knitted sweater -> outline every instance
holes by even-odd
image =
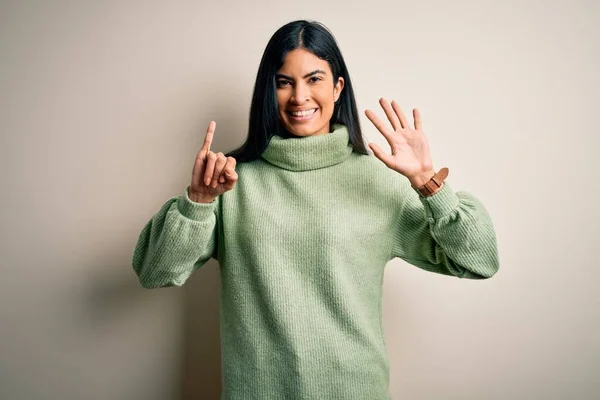
[[[286,139],[275,135],[259,160],[236,165],[239,181],[234,189],[223,194],[211,203],[195,203],[189,199],[189,185],[180,196],[170,198],[143,228],[133,255],[133,268],[143,288],[182,286],[191,274],[212,258],[218,260],[221,286],[220,319],[222,361],[222,399],[278,399],[377,400],[390,398],[388,362],[382,319],[382,283],[385,265],[396,256],[423,270],[460,278],[483,279],[493,276],[499,267],[495,233],[490,216],[480,201],[467,192],[453,192],[448,182],[433,196],[423,197],[412,188],[407,178],[389,168],[373,155],[364,155],[353,152],[345,125],[333,125],[333,132],[321,135]]]

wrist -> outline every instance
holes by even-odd
[[[190,200],[196,203],[211,203],[211,202],[215,201],[216,197],[205,197],[201,195],[194,193],[188,192],[188,196]]]
[[[426,183],[431,180],[432,177],[435,176],[436,173],[433,169],[428,171],[420,173],[416,175],[408,177],[412,187],[417,188],[422,187]]]
[[[215,199],[210,200],[198,199],[191,198],[189,199],[196,203],[201,203],[206,204],[211,203],[215,201]]]
[[[439,170],[438,172],[433,174],[429,180],[424,183],[420,180],[411,180],[411,182],[413,189],[422,195],[426,197],[431,196],[440,191],[444,185],[444,180],[448,177],[449,169],[445,167]],[[427,175],[422,175],[419,179],[425,179],[429,176],[428,172]]]
[[[207,198],[197,197],[191,196],[190,199],[191,200],[194,202],[199,203],[210,203],[214,202],[216,198]]]
[[[428,197],[432,196],[440,191],[443,187],[445,183],[443,181],[440,186],[435,189],[434,190],[433,192],[426,194],[421,193],[423,197]]]

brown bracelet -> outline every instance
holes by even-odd
[[[430,196],[436,193],[442,186],[444,181],[448,177],[449,169],[445,167],[441,169],[427,182],[424,185],[417,188],[412,186],[414,190],[415,190],[423,196],[426,197]]]

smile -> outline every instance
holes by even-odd
[[[311,110],[302,111],[296,112],[288,112],[288,113],[292,118],[294,120],[298,121],[302,121],[311,119],[314,115],[316,113],[317,109],[313,109]]]

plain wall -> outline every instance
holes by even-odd
[[[396,99],[412,122],[411,108],[420,109],[435,168],[448,167],[452,189],[469,191],[483,202],[495,222],[501,263],[499,272],[490,280],[472,281],[429,273],[395,258],[387,266],[384,287],[385,328],[391,367],[391,391],[395,399],[590,399],[600,395],[599,190],[597,167],[599,136],[600,7],[598,2],[382,1],[223,2],[165,1],[11,1],[0,2],[0,399],[217,399],[220,391],[220,357],[218,317],[219,276],[216,262],[212,259],[181,288],[143,290],[131,267],[132,253],[142,227],[169,197],[181,194],[190,180],[192,165],[210,120],[218,121],[212,150],[224,152],[240,145],[245,138],[253,84],[263,50],[274,31],[291,20],[306,18],[324,22],[336,36],[352,76],[365,137],[390,151],[386,141],[363,113],[368,107],[384,117],[378,98]]]

